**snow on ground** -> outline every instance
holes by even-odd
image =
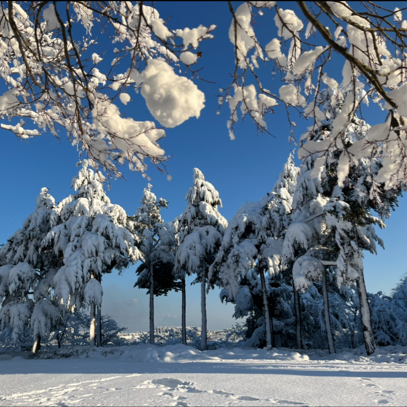
[[[178,344],[163,347],[143,344],[130,346],[92,349],[87,348],[63,349],[56,351],[41,351],[40,355],[34,358],[28,353],[18,352],[0,355],[0,405],[44,405],[77,406],[100,405],[116,406],[163,405],[183,406],[220,405],[252,406],[263,405],[347,405],[405,405],[407,398],[407,347],[383,347],[372,357],[363,356],[363,350],[350,351],[328,356],[324,351],[298,352],[286,349],[273,350],[234,348],[204,351]]]

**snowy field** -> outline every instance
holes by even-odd
[[[362,349],[341,353],[331,356],[322,351],[298,352],[286,349],[268,351],[263,350],[236,348],[211,350],[202,352],[194,348],[181,345],[155,346],[142,344],[122,347],[93,349],[77,348],[73,356],[67,357],[67,350],[53,351],[41,351],[39,357],[32,358],[29,353],[18,352],[0,355],[1,384],[0,389],[0,405],[39,405],[80,406],[103,405],[108,406],[169,405],[173,406],[228,405],[244,406],[271,405],[344,405],[348,406],[361,405],[406,405],[407,395],[407,347],[393,347],[381,348],[372,357],[364,357]]]

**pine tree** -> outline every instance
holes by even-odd
[[[368,294],[371,313],[371,319],[376,341],[379,346],[398,345],[407,346],[407,321],[403,321],[403,314],[399,312],[392,305],[393,298],[385,295],[381,292],[374,294]]]
[[[230,222],[224,236],[220,250],[210,270],[210,277],[214,279],[218,275],[231,300],[236,299],[240,291],[240,285],[249,270],[255,269],[260,277],[263,305],[262,307],[266,324],[267,347],[271,349],[272,345],[271,321],[265,274],[266,270],[272,275],[281,272],[281,265],[282,239],[289,222],[289,214],[291,210],[292,196],[294,192],[298,170],[295,166],[291,154],[273,190],[259,202],[247,203],[242,206]]]
[[[365,346],[368,354],[373,353],[376,347],[370,320],[369,306],[363,270],[363,251],[367,250],[376,254],[376,241],[382,246],[382,242],[376,235],[373,225],[384,226],[383,222],[371,214],[371,209],[377,209],[382,218],[389,216],[389,211],[397,202],[398,191],[384,191],[383,186],[377,185],[375,199],[379,197],[382,201],[380,206],[370,198],[371,182],[370,171],[379,172],[380,162],[379,158],[354,160],[349,163],[348,156],[353,144],[365,138],[369,131],[369,126],[353,114],[344,121],[344,114],[352,103],[360,101],[361,95],[354,95],[352,90],[342,90],[343,96],[335,106],[331,105],[331,95],[329,91],[322,92],[317,104],[325,112],[325,120],[317,120],[318,126],[311,133],[312,143],[326,144],[333,132],[341,132],[341,144],[331,145],[328,155],[324,156],[317,152],[300,157],[303,161],[294,203],[293,224],[286,237],[285,246],[285,259],[296,265],[294,279],[298,289],[306,290],[314,281],[322,281],[324,290],[326,326],[330,326],[327,290],[327,266],[334,266],[337,287],[357,285],[361,310]],[[332,351],[331,335],[327,331],[328,340]],[[303,153],[306,149],[304,144]]]
[[[407,275],[404,275],[396,287],[392,291],[391,296],[392,300],[391,302],[392,312],[398,315],[398,318],[407,324]],[[407,335],[407,332],[404,333]]]
[[[326,225],[324,214],[324,205],[327,201],[321,180],[313,173],[316,155],[311,155],[303,160],[293,200],[293,209],[291,217],[292,222],[287,231],[284,242],[284,261],[287,267],[292,270],[294,287],[294,300],[297,322],[297,346],[303,346],[303,339],[301,333],[301,308],[299,292],[305,292],[315,282],[322,282],[325,325],[328,347],[330,354],[335,352],[331,327],[329,304],[327,266],[335,260],[335,252],[332,248],[332,236]],[[319,132],[324,133],[324,127]]]
[[[134,287],[147,288],[150,296],[150,343],[154,345],[154,295],[166,295],[171,290],[178,290],[180,285],[176,283],[172,272],[174,264],[175,232],[172,226],[168,224],[164,225],[160,212],[162,208],[167,208],[168,204],[167,201],[161,198],[157,201],[156,195],[150,191],[153,185],[149,184],[144,190],[141,205],[132,219],[135,233],[139,236],[140,241],[139,248],[143,256],[141,265],[137,268],[136,273],[139,276]]]
[[[163,223],[161,216],[161,208],[168,208],[168,203],[165,199],[161,198],[157,201],[156,195],[151,191],[152,185],[149,183],[143,192],[143,196],[141,202],[141,206],[137,210],[134,216],[130,218],[133,222],[133,228],[137,235],[141,237],[143,234],[144,230],[149,230],[153,231],[156,226]]]
[[[176,277],[182,280],[182,322],[183,330],[185,330],[186,308],[185,279],[186,275],[197,274],[194,283],[201,282],[201,307],[202,323],[201,350],[207,349],[206,289],[206,285],[209,281],[209,287],[213,287],[213,283],[208,278],[209,267],[213,262],[221,244],[223,235],[227,226],[227,220],[218,212],[218,207],[223,206],[218,193],[211,183],[206,181],[203,174],[199,169],[195,168],[193,178],[194,184],[186,195],[187,207],[177,221],[178,237],[180,244],[177,250],[174,269]],[[185,337],[185,331],[182,336]]]
[[[353,115],[348,122],[344,131],[343,141],[345,148],[332,151],[330,158],[330,163],[325,166],[326,180],[331,186],[328,190],[330,195],[330,201],[325,205],[327,226],[331,230],[339,252],[337,257],[335,274],[338,286],[350,286],[356,283],[359,299],[362,329],[367,355],[374,353],[376,347],[366,286],[364,278],[363,257],[364,249],[377,255],[376,242],[384,248],[383,242],[376,234],[374,225],[384,228],[384,222],[371,214],[372,209],[377,210],[383,219],[390,216],[389,209],[394,207],[397,202],[398,190],[383,192],[383,186],[377,186],[378,194],[383,203],[379,210],[376,202],[370,199],[368,192],[371,188],[370,169],[374,168],[377,173],[380,163],[377,158],[356,160],[344,169],[343,158],[346,153],[346,148],[350,148],[354,143],[367,137],[370,127],[362,120]],[[353,98],[353,94],[349,92],[345,97]],[[349,170],[349,176],[344,177],[345,170]],[[346,98],[342,109],[346,108]]]
[[[267,325],[265,317],[263,292],[260,278],[255,269],[250,269],[240,281],[240,286],[238,294],[235,298],[229,296],[227,290],[223,288],[220,295],[221,300],[235,304],[235,310],[233,315],[236,319],[246,317],[245,328],[246,346],[253,346],[258,348],[267,346]],[[291,329],[293,324],[293,315],[290,306],[292,287],[287,286],[282,280],[277,284],[277,280],[281,280],[281,274],[272,279],[270,275],[265,278],[267,291],[267,300],[270,311],[270,322],[272,346],[278,346],[279,342],[275,342],[277,333],[282,340],[283,346],[288,347],[291,343],[291,337],[294,331]]]
[[[110,200],[105,193],[103,185],[103,174],[94,172],[90,167],[91,161],[85,160],[80,163],[82,167],[77,176],[73,177],[72,186],[76,192],[58,204],[56,210],[60,217],[59,225],[54,226],[43,241],[43,247],[48,250],[52,250],[58,256],[63,258],[63,265],[54,276],[55,294],[61,303],[69,310],[80,309],[86,305],[90,307],[90,345],[101,346],[101,307],[103,291],[101,284],[103,274],[112,272],[113,268],[120,270],[126,267],[129,263],[137,261],[140,257],[140,253],[136,247],[133,235],[129,230],[129,221],[125,210],[118,205],[111,204]]]
[[[395,332],[398,339],[398,344],[403,345],[407,345],[407,275],[404,275],[401,279],[397,286],[393,289],[391,293],[390,298],[386,297],[386,305],[388,305],[390,299],[390,309],[388,312],[386,309],[386,313],[392,321],[387,323],[389,325],[395,327],[391,330]],[[375,322],[375,314],[373,314],[373,319]],[[385,297],[382,294],[381,297]]]
[[[2,301],[0,315],[2,327],[11,326],[14,339],[23,332],[26,326],[30,323],[35,341],[33,347],[33,352],[37,351],[40,346],[41,337],[46,338],[61,322],[61,312],[55,299],[53,291],[53,279],[57,270],[62,264],[62,259],[51,251],[42,249],[41,245],[44,238],[51,229],[58,221],[54,199],[48,192],[48,188],[43,188],[38,196],[35,210],[25,221],[22,228],[17,231],[0,250],[0,297]]]

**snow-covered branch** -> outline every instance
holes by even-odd
[[[120,176],[118,165],[127,162],[132,170],[146,172],[146,158],[159,168],[168,160],[157,142],[166,135],[164,130],[151,121],[136,121],[130,117],[126,118],[115,99],[126,105],[135,97],[147,104],[148,109],[161,126],[170,128],[177,126],[192,117],[199,117],[204,106],[205,96],[188,76],[200,77],[193,67],[200,55],[197,49],[201,41],[213,38],[212,32],[217,26],[177,29],[170,29],[154,7],[147,6],[142,2],[88,2],[68,1],[64,3],[41,2],[19,3],[2,1],[0,11],[1,36],[0,41],[0,77],[9,90],[0,97],[0,119],[27,118],[34,127],[27,131],[20,125],[2,123],[0,127],[13,131],[17,137],[26,138],[49,131],[57,137],[60,130],[66,131],[67,136],[78,149],[115,177]],[[97,42],[93,39],[92,31],[101,30],[101,41],[110,43],[112,48],[102,56],[96,51]],[[189,74],[181,76],[174,72],[173,67],[182,65]],[[123,72],[119,63],[125,64]],[[130,96],[130,89],[137,92]]]

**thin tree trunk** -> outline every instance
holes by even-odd
[[[98,347],[102,346],[102,319],[101,308],[101,304],[96,307],[96,346]],[[101,275],[98,277],[96,277],[101,285],[102,281],[102,277]]]
[[[101,306],[97,306],[96,309],[96,346],[98,347],[102,346],[102,328],[101,323],[102,325],[101,312]]]
[[[276,347],[275,342],[274,322],[273,320],[274,316],[274,303],[271,308],[270,317],[271,327],[272,345],[273,348]]]
[[[154,264],[150,262],[150,344],[154,344],[154,276],[153,272]]]
[[[95,346],[96,334],[96,314],[95,305],[93,304],[91,304],[90,309],[90,329],[89,342],[91,347]]]
[[[357,286],[360,305],[360,309],[362,326],[363,335],[366,349],[368,355],[372,354],[376,351],[377,347],[374,337],[371,322],[371,316],[366,287],[364,278],[362,270],[360,277],[356,281]]]
[[[306,349],[305,341],[304,336],[303,326],[302,322],[302,318],[301,301],[301,297],[299,293],[298,294],[298,302],[300,311],[299,316],[300,337],[301,341],[301,349]]]
[[[270,324],[270,315],[268,302],[267,295],[266,281],[265,280],[264,272],[261,268],[260,271],[260,277],[261,285],[263,300],[263,305],[265,317],[266,325],[266,329],[267,349],[270,350],[272,349],[271,329]]]
[[[65,323],[63,331],[60,333],[58,333],[57,338],[58,344],[58,348],[61,348],[63,339],[66,331],[66,325]]]
[[[181,279],[182,287],[182,343],[187,346],[186,326],[186,284],[185,277]]]
[[[351,338],[352,348],[355,349],[358,345],[357,330],[355,329],[353,329],[352,340]],[[355,303],[354,299],[352,300],[353,308],[353,314],[354,324],[354,328],[356,328],[356,326],[358,310]]]
[[[330,354],[336,353],[332,334],[331,325],[330,314],[329,303],[329,299],[327,285],[327,274],[325,266],[322,275],[322,286],[323,292],[324,308],[324,312],[326,332],[328,344],[328,349]]]
[[[207,326],[206,305],[206,279],[205,268],[202,273],[201,290],[201,316],[202,320],[201,339],[201,350],[206,350],[207,348]]]
[[[298,350],[303,348],[302,332],[301,327],[301,311],[299,294],[295,287],[294,282],[293,284],[294,303],[296,322],[296,342]]]
[[[41,349],[41,343],[40,345],[41,340],[41,336],[39,335],[38,334],[34,342],[32,349],[32,353],[35,354]]]

